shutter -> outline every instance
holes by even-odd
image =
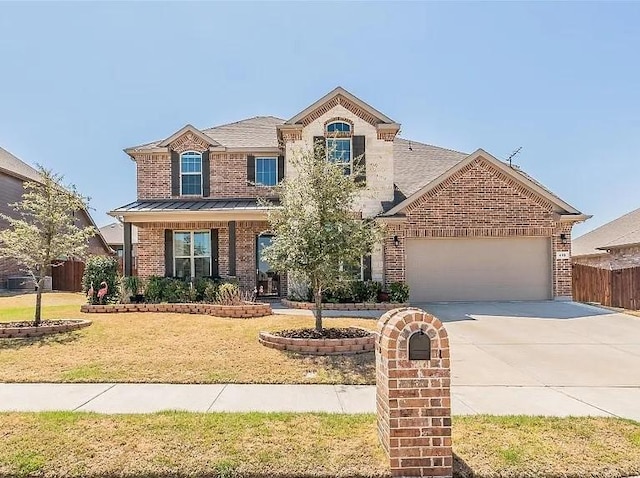
[[[171,151],[171,196],[180,196],[180,157],[178,153],[174,151]]]
[[[219,242],[218,229],[211,229],[211,234],[210,238],[211,242],[211,277],[219,277]]]
[[[355,178],[355,181],[364,185],[366,185],[366,171],[365,148],[365,136],[353,136],[352,138],[354,166],[357,171],[357,174]]]
[[[372,255],[368,254],[364,256],[363,257],[363,280],[368,281],[368,280],[372,280],[372,275],[371,256]]]
[[[202,193],[203,197],[210,197],[210,155],[209,151],[204,151],[202,154],[202,183],[203,189]]]
[[[255,186],[255,156],[251,155],[247,155],[247,179],[248,185],[253,186]]]
[[[173,262],[173,231],[169,229],[165,229],[165,277],[174,277]]]
[[[131,276],[133,271],[132,264],[132,224],[129,222],[124,222],[124,241],[123,247],[124,249],[123,254],[124,268],[124,272],[123,270],[125,276]]]
[[[318,146],[322,147],[322,151],[326,151],[326,147],[325,138],[324,136],[314,136],[313,138],[314,146],[314,150],[315,152],[315,148]],[[319,146],[318,144],[319,142]]]
[[[285,156],[282,155],[278,156],[277,165],[278,170],[277,173],[278,174],[277,181],[278,182],[282,181],[284,178],[284,168],[285,164],[284,157]]]
[[[230,276],[236,276],[236,221],[229,221],[228,226],[229,241],[228,246],[229,259],[228,274]]]

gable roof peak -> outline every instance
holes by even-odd
[[[186,133],[190,133],[205,143],[211,146],[218,146],[219,144],[201,131],[190,124],[186,124],[185,126],[161,142],[160,142],[158,146],[163,147],[169,146],[174,141],[182,136]]]
[[[351,110],[356,114],[369,122],[373,124],[384,124],[399,125],[393,120],[354,95],[341,86],[338,86],[284,123],[288,125],[299,124],[307,124],[318,116],[323,113],[323,107],[328,106],[332,107],[340,104]]]

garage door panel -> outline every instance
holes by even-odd
[[[425,301],[502,300],[538,300],[549,299],[551,287],[550,242],[549,238],[505,238],[477,239],[407,239],[407,281],[411,289],[411,298],[412,302]]]

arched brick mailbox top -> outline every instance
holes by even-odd
[[[378,338],[377,345],[380,352],[384,352],[386,358],[398,361],[397,366],[415,367],[418,360],[409,360],[409,347],[410,337],[421,331],[431,339],[431,358],[426,365],[432,368],[444,367],[448,369],[450,356],[448,335],[441,321],[435,317],[417,308],[400,308],[385,313],[378,322]]]

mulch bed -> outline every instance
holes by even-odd
[[[53,326],[60,326],[77,324],[78,320],[42,320],[38,327]],[[19,321],[15,322],[0,322],[0,328],[15,328],[34,327],[34,321]]]
[[[321,331],[311,328],[305,328],[303,329],[293,329],[274,332],[272,334],[287,338],[310,339],[337,339],[360,338],[368,337],[372,332],[363,329],[355,328],[325,328]]]

